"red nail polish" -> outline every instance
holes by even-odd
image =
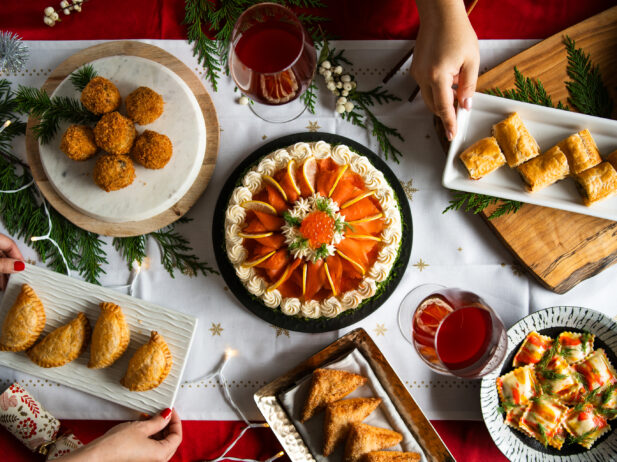
[[[22,271],[25,269],[25,265],[24,262],[20,261],[15,261],[14,264],[14,271]]]
[[[167,408],[161,412],[161,416],[165,419],[167,419],[170,415],[172,411],[170,408]]]

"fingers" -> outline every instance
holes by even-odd
[[[475,91],[477,82],[479,65],[479,61],[477,59],[469,61],[465,61],[460,71],[458,81],[458,97],[459,105],[467,110],[470,110],[472,106],[472,97]]]
[[[23,271],[25,267],[25,265],[23,261],[12,258],[0,258],[0,273],[5,274],[11,274],[16,272]]]
[[[15,242],[6,235],[0,234],[0,251],[4,253],[4,255],[13,259],[18,260],[24,260],[24,258],[20,251]]]
[[[170,409],[166,409],[160,413],[154,416],[148,420],[141,421],[136,423],[143,432],[148,436],[154,435],[164,429],[168,424],[172,413]]]
[[[435,80],[435,84],[432,86],[432,90],[434,105],[434,112],[442,120],[448,140],[451,141],[456,133],[456,113],[454,107],[454,94],[452,88],[452,76],[442,76]]]
[[[170,416],[169,423],[167,429],[168,433],[165,438],[156,442],[160,445],[167,455],[167,459],[171,458],[176,451],[180,444],[182,440],[182,424],[178,414],[174,409]]]

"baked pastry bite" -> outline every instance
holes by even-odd
[[[555,146],[546,152],[524,163],[518,167],[518,171],[525,183],[527,191],[532,192],[539,190],[567,177],[570,172],[567,158],[559,146]]]
[[[45,326],[46,318],[44,307],[42,303],[32,288],[28,284],[23,284],[20,292],[14,303],[5,316],[0,334],[0,351],[23,351],[27,349],[35,343]]]
[[[382,401],[380,398],[352,398],[331,403],[326,406],[324,422],[324,438],[323,455],[328,456],[332,453],[337,445],[344,440],[348,433],[352,423],[357,423],[361,422],[377,408]]]
[[[130,338],[130,332],[121,307],[112,303],[104,302],[100,304],[101,312],[93,330],[88,367],[94,369],[98,369],[107,367],[114,363],[124,352],[128,346]]]
[[[96,76],[89,81],[82,91],[80,99],[85,108],[94,114],[99,115],[114,111],[119,108],[121,101],[121,97],[119,91],[113,82],[101,76]]]
[[[367,378],[356,374],[340,370],[328,369],[316,369],[313,373],[311,387],[301,415],[300,421],[305,422],[311,418],[314,414],[322,409],[328,404],[339,400],[350,394],[357,388],[367,382]]]
[[[595,166],[602,162],[598,149],[589,131],[585,129],[568,137],[557,144],[567,157],[571,173],[576,174]]]
[[[363,462],[417,462],[421,460],[421,454],[414,452],[386,451],[375,451],[367,454],[363,457]]]
[[[173,362],[172,356],[167,344],[162,337],[156,331],[152,331],[149,341],[138,349],[130,360],[125,374],[121,381],[122,385],[132,391],[145,391],[153,389],[159,386],[164,380],[170,372]]]
[[[607,156],[606,161],[608,161],[617,171],[617,150]]]
[[[470,146],[461,153],[459,157],[469,173],[470,178],[475,180],[479,179],[497,169],[506,163],[506,159],[497,141],[494,137],[488,137],[479,140]]]
[[[351,425],[345,449],[344,462],[357,462],[367,453],[384,449],[397,445],[403,440],[403,436],[398,432],[388,429],[376,427],[361,423],[355,423]]]
[[[608,162],[604,162],[594,167],[588,169],[576,175],[576,180],[585,205],[588,206],[598,201],[617,194],[617,170]]]
[[[59,367],[64,365],[74,360],[86,349],[91,329],[87,318],[84,313],[80,312],[71,322],[57,328],[51,332],[27,352],[28,357],[37,365],[44,368]]]
[[[518,113],[514,112],[505,119],[493,126],[493,135],[496,139],[504,154],[508,165],[513,168],[539,155],[540,151],[539,147],[532,135],[528,131]]]

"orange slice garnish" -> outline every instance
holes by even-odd
[[[335,190],[340,180],[346,171],[348,167],[347,163],[340,168],[336,178],[328,194],[328,197],[331,197]]]
[[[370,216],[360,219],[347,222],[351,225],[364,223],[376,220],[382,218],[383,218],[384,214],[380,212],[380,213]]]
[[[440,297],[433,296],[422,301],[414,316],[417,325],[419,329],[429,334],[434,335],[442,320],[453,311],[453,308]]]
[[[271,252],[263,256],[262,256],[250,261],[242,263],[242,265],[241,266],[249,268],[249,267],[253,267],[265,261],[275,254],[277,252],[275,251],[271,251]]]
[[[306,263],[303,264],[302,275],[302,296],[304,296],[306,292],[306,284],[307,280],[308,264]]]
[[[303,162],[301,170],[302,170],[302,179],[312,194],[316,193],[315,192],[315,185],[317,173],[317,160],[313,157],[309,157]]]
[[[279,104],[287,102],[294,98],[298,92],[299,86],[296,78],[293,72],[289,69],[273,75],[260,74],[260,86],[263,97],[269,102],[275,104]]]
[[[363,276],[365,274],[365,270],[363,266],[339,250],[337,250],[337,254],[341,257],[349,262],[360,271]]]
[[[347,208],[365,198],[373,195],[377,192],[373,190],[364,193],[344,203],[340,208],[343,209]]]
[[[268,175],[263,175],[264,180],[272,186],[281,194],[285,201],[289,200],[288,199],[287,196],[285,192],[279,183],[272,177]]]
[[[288,162],[287,167],[287,174],[289,178],[291,186],[298,195],[301,195],[301,191],[297,185],[295,177],[295,162],[293,159]]]
[[[328,264],[325,261],[324,263],[324,267],[327,278],[331,289],[333,294],[333,296],[337,296],[337,292],[333,281],[329,272]]]
[[[256,239],[269,237],[273,235],[274,234],[273,232],[253,233],[245,233],[241,232],[237,234],[239,237],[247,239]]]
[[[256,200],[250,200],[242,203],[241,206],[246,209],[249,210],[257,211],[273,215],[277,215],[277,212],[275,208],[269,204],[265,202]]]
[[[267,292],[270,292],[275,290],[282,284],[287,280],[288,275],[290,271],[291,265],[289,265],[285,270],[280,278],[273,284],[267,288]]]
[[[381,242],[382,240],[381,238],[376,236],[365,234],[355,234],[351,233],[349,234],[345,234],[345,238],[349,238],[361,240],[373,240],[371,241]]]

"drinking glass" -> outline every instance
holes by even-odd
[[[286,122],[298,118],[307,107],[299,97],[308,87],[314,76],[317,58],[315,48],[311,38],[297,17],[290,9],[275,3],[260,3],[249,8],[238,18],[232,33],[229,60],[230,73],[239,90],[252,100],[248,107],[258,116],[269,122]]]
[[[402,301],[399,311],[399,326],[403,335],[414,347],[419,356],[430,368],[439,373],[465,378],[479,378],[489,373],[499,366],[504,359],[507,348],[507,335],[503,323],[495,311],[479,296],[469,291],[432,284],[424,284],[411,291]]]

